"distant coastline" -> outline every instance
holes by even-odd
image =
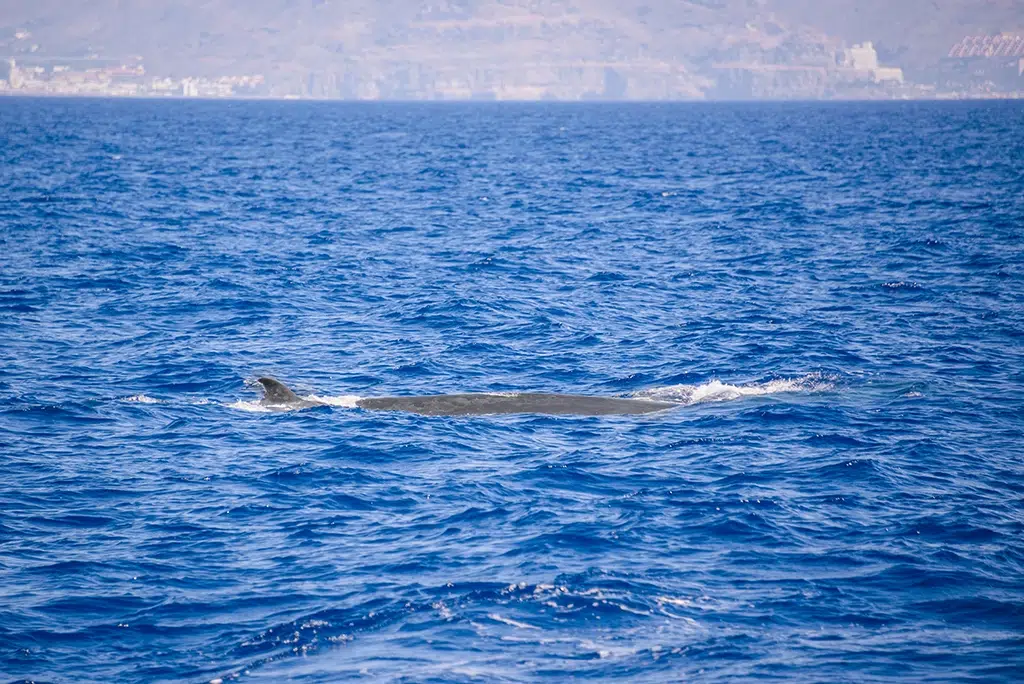
[[[646,104],[753,103],[793,103],[820,102],[847,103],[870,102],[932,102],[1012,100],[1024,100],[1024,91],[1010,92],[976,93],[939,92],[914,96],[865,96],[799,97],[730,98],[724,97],[651,99],[560,99],[550,98],[528,99],[432,98],[411,99],[407,98],[337,98],[267,95],[232,95],[226,96],[204,95],[187,96],[181,95],[138,94],[126,95],[107,93],[64,93],[0,90],[0,96],[15,99],[45,98],[50,99],[165,101],[247,101],[270,102],[304,102],[426,104],[488,104],[493,105],[542,103],[557,104]]]

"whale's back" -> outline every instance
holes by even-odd
[[[361,399],[356,405],[363,409],[404,411],[425,415],[445,416],[531,413],[553,415],[630,415],[650,413],[673,408],[676,404],[649,400],[545,393],[485,394],[456,394],[410,397],[385,397]]]

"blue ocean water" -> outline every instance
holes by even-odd
[[[621,105],[371,105],[6,99],[0,107],[0,678],[9,681],[563,681],[571,678],[631,681],[1014,681],[1024,672],[1024,110],[1020,103]],[[527,390],[675,399],[681,407],[653,415],[434,417],[353,409],[354,397]],[[270,374],[332,405],[299,411],[265,412],[247,381]]]

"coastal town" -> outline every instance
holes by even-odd
[[[264,77],[260,75],[226,76],[211,78],[190,77],[176,78],[148,75],[140,58],[122,62],[97,58],[76,60],[77,63],[55,63],[60,60],[32,60],[20,62],[12,57],[6,63],[6,78],[0,80],[0,93],[12,95],[69,95],[105,97],[177,97],[224,98],[251,95],[268,95],[260,89],[264,84]]]

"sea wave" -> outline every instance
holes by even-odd
[[[122,399],[122,401],[127,402],[136,403],[153,404],[162,403],[161,400],[142,394],[138,394]]]
[[[634,398],[652,399],[688,405],[737,400],[745,397],[793,393],[807,393],[827,391],[835,386],[835,379],[820,373],[812,373],[796,378],[782,378],[746,384],[729,384],[716,379],[700,384],[679,384],[643,390],[632,394]]]
[[[786,680],[1016,681],[1023,670],[1020,493],[1024,307],[1021,103],[817,106],[432,106],[326,107],[296,104],[63,101],[19,97],[0,106],[3,230],[0,234],[0,539],[3,545],[0,681],[339,681]],[[358,409],[357,397],[507,390],[666,399],[678,407],[643,418],[433,418]],[[264,373],[278,376],[320,407],[275,415],[255,384]]]

